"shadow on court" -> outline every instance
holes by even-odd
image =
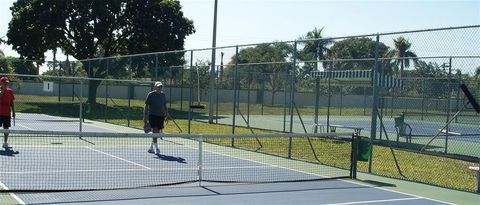
[[[12,157],[19,153],[18,151],[10,150],[0,150],[0,155],[3,156],[8,156]]]
[[[184,158],[181,157],[177,157],[160,154],[157,154],[156,157],[157,158],[161,160],[168,161],[175,161],[179,163],[183,163],[185,164],[187,163]]]
[[[368,180],[358,180],[360,181],[364,183],[365,183],[378,187],[396,187],[396,185],[394,184],[386,183],[378,181]]]

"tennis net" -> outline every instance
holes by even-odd
[[[232,140],[233,135],[157,134],[72,132],[15,130],[2,130],[3,133],[9,133],[9,142],[12,149],[3,149],[0,153],[0,179],[3,191],[50,191],[122,189],[172,185],[201,182],[254,183],[286,182],[346,178],[354,177],[353,138],[348,136],[340,136],[333,134],[287,134],[235,135],[235,146],[228,145]],[[159,154],[152,154],[147,152],[153,137],[158,137]]]

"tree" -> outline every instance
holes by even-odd
[[[322,32],[323,28],[319,29],[315,28],[314,30],[310,31],[304,36],[300,37],[299,39],[303,48],[298,51],[298,59],[304,62],[297,77],[300,85],[297,87],[306,88],[313,88],[315,84],[315,80],[310,77],[312,71],[316,71],[319,67],[318,65],[319,61],[324,60],[326,55],[329,50],[329,46],[334,43],[333,39],[323,39]]]
[[[13,71],[18,74],[27,74],[32,75],[36,74],[36,69],[34,64],[30,61],[20,60],[20,59],[12,62]]]
[[[331,61],[325,63],[326,68],[334,70],[371,70],[375,64],[374,57],[375,59],[376,42],[366,37],[360,38],[351,38],[339,41],[334,43],[334,44],[327,53],[326,59]],[[388,51],[388,48],[385,44],[381,43],[379,45],[379,57],[385,57]],[[385,67],[382,69],[386,69]]]
[[[435,62],[427,62],[419,60],[415,65],[415,70],[410,73],[408,77],[419,78],[413,80],[407,81],[405,88],[409,93],[423,93],[423,96],[428,97],[436,98],[437,97],[446,97],[449,92],[444,92],[448,86],[448,72]]]
[[[270,44],[260,44],[254,47],[251,47],[240,50],[238,56],[239,74],[240,84],[245,86],[258,85],[263,85],[263,83],[267,82],[272,90],[272,99],[271,103],[273,104],[276,91],[278,91],[281,86],[280,85],[279,74],[286,69],[286,61],[289,56],[291,56],[293,49],[291,45],[281,42]],[[236,62],[236,57],[232,56],[231,60],[228,64],[225,70],[227,76],[233,76],[233,68]]]
[[[79,59],[88,59],[138,53],[166,51],[183,49],[185,37],[195,32],[192,21],[184,17],[178,0],[154,0],[142,1],[120,0],[107,0],[103,1],[89,0],[56,1],[46,0],[19,0],[11,7],[12,17],[7,34],[9,44],[23,57],[27,59],[44,60],[44,53],[48,50],[60,48],[67,54]],[[97,62],[83,61],[91,66],[83,66],[89,78],[104,78],[107,74],[107,59]],[[101,81],[89,81],[89,103],[95,103],[96,90]],[[182,64],[184,55],[173,55],[168,58],[161,59],[165,65]],[[142,62],[143,67],[151,62]],[[125,69],[127,66],[121,66],[116,69]],[[118,70],[111,70],[111,74]]]
[[[474,75],[474,79],[480,83],[480,66],[478,66],[475,71]]]
[[[390,55],[397,58],[394,62],[395,66],[395,73],[399,76],[397,77],[402,78],[404,68],[406,68],[410,67],[410,62],[412,61],[416,63],[417,62],[416,58],[417,56],[414,52],[410,51],[411,45],[411,44],[408,40],[401,36],[396,39],[394,39],[395,49],[388,51],[392,54]],[[400,67],[400,70],[397,69]]]
[[[3,73],[9,73],[13,72],[11,70],[11,60],[9,58],[1,57],[0,58],[0,72]]]
[[[326,54],[329,50],[328,46],[329,46],[335,42],[331,39],[323,39],[322,34],[323,28],[319,29],[315,28],[314,30],[310,31],[304,36],[299,38],[299,39],[304,45],[303,49],[299,51],[299,55],[298,56],[299,60],[306,61],[317,61],[324,60]],[[302,74],[308,74],[312,71],[318,69],[318,62],[313,63],[306,63],[302,70]]]

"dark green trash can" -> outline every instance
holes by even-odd
[[[369,138],[368,138],[363,137],[359,139],[358,146],[358,151],[357,160],[360,161],[368,161],[370,157],[371,149],[371,144]]]

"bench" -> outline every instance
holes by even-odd
[[[315,133],[315,129],[318,128],[318,132],[325,132],[325,127],[327,126],[326,124],[318,123],[314,123],[312,126],[312,132]]]
[[[324,128],[329,128],[329,131],[333,133],[335,133],[337,129],[338,128],[345,129],[349,129],[353,130],[356,134],[360,135],[360,133],[363,129],[362,127],[358,127],[348,126],[340,125],[330,124],[328,127],[327,124],[317,123],[318,124],[314,124],[313,127],[312,131],[315,132],[315,128],[319,128],[319,132],[325,132],[326,129]]]
[[[330,125],[330,132],[336,132],[337,127],[338,128],[345,129],[352,129],[356,134],[360,135],[361,130],[363,130],[363,128],[361,127],[346,126],[342,125]]]

